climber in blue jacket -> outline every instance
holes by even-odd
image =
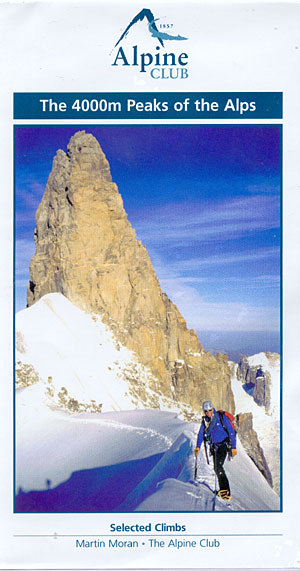
[[[218,479],[219,487],[218,496],[227,500],[231,500],[229,482],[223,466],[228,452],[232,458],[237,454],[236,445],[236,435],[230,421],[226,415],[215,410],[210,400],[203,403],[203,409],[204,413],[200,429],[198,435],[195,451],[195,457],[197,458],[201,445],[204,439],[206,457],[209,464],[206,445],[208,443],[210,448],[210,452],[213,457],[214,465],[214,469]]]

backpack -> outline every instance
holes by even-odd
[[[229,437],[228,431],[224,423],[223,416],[225,415],[228,419],[236,435],[237,433],[237,429],[235,425],[235,417],[230,413],[226,411],[222,410],[218,410],[217,412],[218,412],[221,424],[223,428],[227,433]]]

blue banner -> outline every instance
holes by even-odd
[[[115,119],[120,120],[127,119],[211,119],[282,119],[282,92],[167,92],[155,93],[151,92],[135,93],[106,92],[84,93],[51,93],[14,93],[14,120],[26,120],[51,119],[55,120],[72,119]]]

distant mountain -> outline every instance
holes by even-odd
[[[219,353],[226,355],[229,361],[231,361],[237,363],[241,360],[241,358],[245,356],[246,355],[238,351],[230,350],[220,350],[212,348],[210,348],[206,349],[214,355],[216,355]]]
[[[248,356],[257,354],[261,352],[269,352],[280,353],[280,335],[279,331],[203,331],[197,330],[198,336],[205,350],[214,353],[212,354],[222,353],[227,355],[230,361],[238,362],[244,356]]]

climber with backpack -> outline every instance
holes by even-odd
[[[215,473],[218,479],[219,486],[219,490],[217,494],[220,498],[227,500],[231,500],[229,482],[224,469],[224,464],[227,454],[230,460],[237,454],[236,445],[236,432],[232,422],[233,416],[222,410],[216,411],[211,401],[205,401],[203,404],[204,415],[203,415],[195,449],[195,457],[197,463],[197,458],[202,442],[204,442],[205,453],[207,462],[209,465],[209,458],[207,450],[207,444],[209,447],[209,451],[213,458],[214,468]]]

